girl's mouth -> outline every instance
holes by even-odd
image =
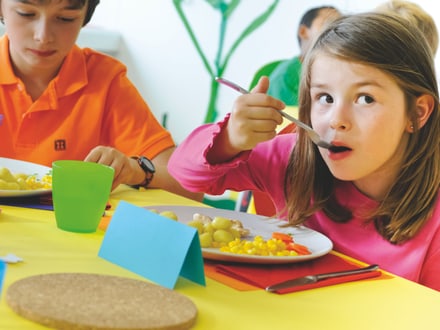
[[[334,161],[339,161],[344,159],[348,157],[351,155],[353,150],[350,148],[341,144],[335,143],[337,144],[332,144],[332,145],[328,150],[328,158]]]
[[[350,151],[351,149],[345,146],[337,146],[333,145],[329,148],[329,152],[330,151],[334,153],[341,153],[346,151]]]

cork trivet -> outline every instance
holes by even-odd
[[[160,330],[189,329],[195,322],[197,311],[195,304],[188,298],[172,290],[163,287],[138,280],[106,275],[75,273],[55,273],[29,277],[13,283],[6,292],[6,303],[18,314],[28,319],[52,328],[60,329],[87,330]]]

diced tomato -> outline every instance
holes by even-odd
[[[300,255],[306,255],[311,254],[310,250],[305,246],[297,243],[293,243],[293,242],[286,245],[286,250],[292,250],[296,252]]]
[[[289,243],[293,243],[293,237],[290,235],[285,233],[277,232],[273,232],[272,234],[272,238],[280,240],[287,244]]]

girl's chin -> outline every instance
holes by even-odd
[[[339,180],[344,181],[353,181],[357,179],[358,177],[346,171],[342,171],[338,170],[339,171],[334,171],[330,169],[331,172],[334,177]]]

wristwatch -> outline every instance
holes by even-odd
[[[144,181],[140,184],[132,186],[136,188],[142,187],[145,188],[149,185],[153,178],[155,171],[155,167],[151,160],[144,156],[134,156],[130,158],[132,158],[136,160],[141,168],[144,172],[146,176]]]

